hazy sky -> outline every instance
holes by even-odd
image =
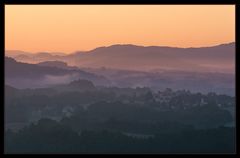
[[[5,5],[5,50],[20,50],[32,52],[49,51],[71,53],[78,50],[89,50],[101,46],[107,46],[115,44],[133,44],[146,46],[153,45],[166,46],[189,47],[211,46],[223,43],[227,43],[235,41],[235,5]]]

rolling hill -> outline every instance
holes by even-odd
[[[17,88],[24,88],[45,87],[51,85],[59,84],[63,83],[67,83],[74,80],[79,79],[86,79],[92,81],[96,84],[101,84],[108,83],[108,80],[102,76],[91,73],[78,69],[71,70],[48,66],[42,66],[35,64],[30,64],[19,62],[18,62],[12,58],[6,57],[5,58],[5,83]]]
[[[32,63],[36,63],[46,61],[54,61],[56,60],[66,62],[72,66],[84,67],[97,68],[102,67],[118,69],[138,70],[145,71],[162,69],[169,70],[183,70],[192,71],[215,72],[229,72],[233,73],[235,70],[235,43],[222,44],[215,46],[210,47],[188,48],[167,47],[159,46],[148,46],[146,47],[127,44],[123,45],[118,44],[106,47],[99,47],[95,49],[88,51],[83,52],[83,51],[76,52],[68,55],[55,55],[48,53],[40,53],[32,55],[26,54],[19,55],[14,57],[16,60],[24,62]]]

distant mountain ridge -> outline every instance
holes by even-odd
[[[81,51],[66,55],[62,56],[57,55],[45,54],[44,58],[36,55],[31,57],[27,55],[25,56],[16,56],[15,58],[16,60],[30,63],[36,63],[46,61],[54,61],[56,60],[65,62],[72,66],[97,68],[102,67],[112,68],[119,69],[142,70],[162,69],[173,70],[207,71],[215,71],[234,72],[235,52],[235,42],[226,44],[222,44],[215,46],[210,47],[188,48],[184,48],[161,46],[140,46],[128,44],[119,44],[113,45],[106,47],[99,47],[89,51]]]
[[[192,48],[183,48],[151,46],[147,47],[131,45],[114,45],[107,47],[100,47],[86,53],[79,52],[72,55],[68,55],[67,61],[73,65],[76,65],[84,67],[92,67],[96,68],[100,67],[117,68],[127,69],[142,70],[148,70],[160,68],[167,69],[189,70],[196,71],[196,70],[203,71],[217,71],[221,70],[226,71],[234,71],[235,51],[235,43],[231,43],[227,44],[224,44],[212,47]]]
[[[36,63],[50,60],[54,60],[60,57],[62,57],[66,55],[66,54],[59,52],[43,52],[33,53],[21,51],[15,50],[9,50],[5,51],[5,56],[13,58],[17,60],[18,61],[20,61],[28,63]]]

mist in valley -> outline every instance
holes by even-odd
[[[235,58],[234,54],[235,48],[235,42],[211,47],[195,48],[180,48],[151,46],[146,47],[131,45],[114,45],[107,47],[100,47],[87,52],[76,52],[71,54],[42,52],[35,54],[19,51],[5,51],[5,145],[7,153],[200,153],[235,153]]]

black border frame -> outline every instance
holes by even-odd
[[[127,1],[123,0],[120,2],[115,1],[115,3],[106,1],[97,2],[91,1],[82,0],[78,2],[77,0],[31,0],[33,1],[27,0],[2,0],[0,3],[0,7],[1,13],[0,11],[2,25],[0,25],[0,29],[2,32],[1,45],[3,49],[1,55],[2,59],[1,66],[2,74],[1,81],[3,84],[1,91],[4,96],[4,72],[5,42],[4,44],[5,38],[5,5],[23,5],[21,4],[28,5],[73,5],[96,4],[100,5],[103,4],[109,5],[110,4],[116,4],[122,5],[120,4],[137,5],[153,5],[151,4],[160,5],[167,5],[165,4],[174,5],[184,5],[182,4],[191,5],[229,5],[235,5],[235,42],[236,46],[235,63],[235,69],[236,101],[236,154],[203,154],[205,153],[199,154],[148,154],[146,155],[175,156],[215,156],[219,157],[224,156],[230,157],[239,155],[239,150],[238,152],[239,144],[238,146],[239,138],[237,135],[239,122],[238,120],[239,110],[238,106],[239,100],[238,101],[239,89],[239,85],[236,81],[240,81],[238,76],[240,68],[240,65],[238,61],[239,56],[237,52],[239,52],[240,48],[239,44],[238,37],[239,32],[237,28],[239,27],[238,22],[239,15],[240,9],[240,0],[194,0],[190,1],[184,0],[163,0],[159,1],[153,0],[148,0],[144,2],[139,1],[135,0],[131,0]],[[3,96],[2,109],[2,123],[3,127],[2,131],[3,137],[2,152],[4,155],[4,98]],[[71,156],[65,154],[40,154],[44,155]],[[37,156],[37,154],[28,154],[33,156]],[[130,154],[137,156],[141,154]],[[99,155],[97,154],[86,154],[89,155]],[[113,155],[111,154],[100,154],[103,155]],[[10,155],[19,155],[17,154],[7,154]],[[79,155],[77,154],[70,154],[73,155]],[[78,154],[81,155],[86,155],[84,154]],[[124,153],[120,155],[125,155]],[[25,154],[20,154],[23,155]]]

